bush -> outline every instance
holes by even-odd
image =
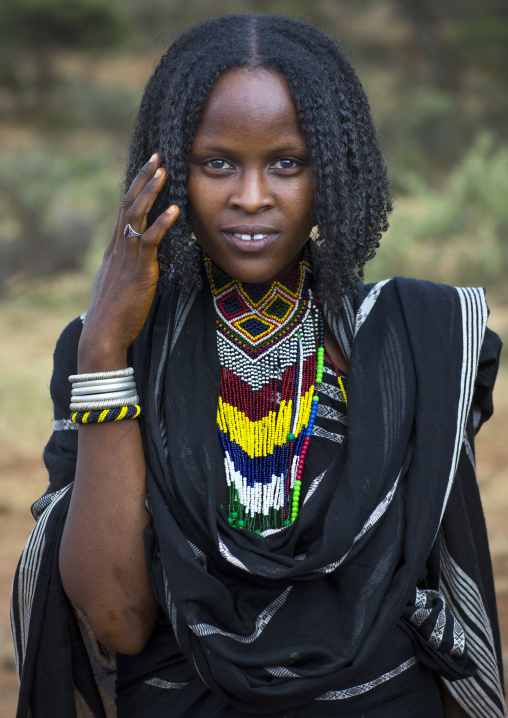
[[[444,188],[439,190],[432,188],[413,172],[407,172],[403,180],[407,194],[397,200],[390,228],[382,243],[379,254],[367,268],[369,280],[400,274],[456,284],[479,284],[506,290],[506,278],[508,267],[508,146],[497,145],[492,135],[484,133],[479,135],[462,161],[451,172]]]
[[[117,187],[118,183],[108,171],[106,161],[101,157],[73,155],[54,157],[50,152],[42,150],[36,153],[4,155],[0,169],[0,213],[3,218],[0,239],[0,289],[5,289],[8,278],[17,275],[26,277],[52,275],[71,270],[79,270],[83,265],[93,239],[104,217],[110,217],[112,229],[119,202]]]

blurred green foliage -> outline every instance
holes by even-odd
[[[89,48],[100,47],[113,43],[118,43],[127,25],[127,16],[122,4],[113,0],[29,0],[2,0],[0,7],[0,30],[3,39],[15,38],[21,49],[36,45],[44,45],[56,47],[85,47]]]
[[[36,152],[8,154],[4,152],[0,169],[0,215],[2,219],[2,234],[0,238],[0,291],[5,290],[9,281],[18,276],[28,277],[49,275],[81,269],[91,248],[94,237],[101,228],[101,221],[107,217],[111,232],[119,201],[119,195],[116,189],[117,182],[101,155],[68,154],[60,155],[41,150]]]
[[[118,152],[125,152],[137,102],[150,69],[147,58],[164,49],[179,30],[211,16],[229,13],[281,12],[304,17],[334,37],[343,39],[357,72],[368,88],[390,168],[396,203],[391,228],[367,274],[371,277],[402,273],[451,282],[475,282],[503,287],[508,264],[507,215],[508,153],[508,6],[505,0],[357,0],[219,0],[53,0],[2,0],[0,7],[0,124],[32,138],[17,154],[4,141],[0,173],[0,284],[5,288],[8,275],[52,274],[82,267],[93,246],[106,244],[116,213],[120,175]],[[20,161],[26,169],[19,174]]]
[[[399,183],[405,185],[405,195],[399,196],[387,235],[383,240],[379,253],[369,265],[366,273],[370,281],[394,275],[412,276],[447,283],[485,285],[505,292],[508,270],[508,145],[499,145],[490,133],[482,133],[476,139],[463,159],[450,173],[441,188],[432,187],[414,170],[407,171],[403,177],[399,177]]]
[[[36,112],[44,114],[46,108],[50,109],[60,79],[55,64],[56,54],[63,49],[85,49],[89,51],[99,48],[111,48],[123,43],[131,31],[131,18],[119,0],[29,0],[2,0],[0,7],[0,83],[10,91],[14,109],[20,114]]]

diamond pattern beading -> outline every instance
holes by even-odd
[[[282,321],[287,317],[292,308],[291,304],[288,300],[284,299],[278,294],[273,301],[263,310],[263,315]]]
[[[254,316],[252,316],[234,323],[240,330],[247,334],[251,341],[255,341],[266,335],[275,325],[261,320]]]
[[[212,292],[216,313],[218,335],[222,335],[245,359],[256,360],[264,354],[269,354],[280,341],[292,333],[301,321],[308,302],[311,277],[310,263],[305,258],[292,273],[282,281],[276,281],[270,284],[243,284],[231,278],[215,265],[207,256],[204,261]]]
[[[248,311],[248,307],[236,290],[233,290],[219,300],[216,303],[227,319],[232,319]]]

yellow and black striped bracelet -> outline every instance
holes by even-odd
[[[76,424],[82,424],[101,423],[113,421],[117,421],[136,418],[140,416],[142,408],[138,405],[132,405],[130,406],[124,406],[101,410],[82,412],[75,412],[71,414],[71,421]]]

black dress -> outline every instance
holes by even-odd
[[[246,718],[254,714],[241,712],[235,707],[222,701],[209,691],[182,655],[170,624],[161,612],[154,634],[141,654],[131,656],[116,654],[117,674],[116,686],[118,718],[165,718],[170,713],[173,718],[192,716],[196,718]],[[399,666],[399,658],[414,650],[410,637],[401,629],[397,627],[388,652],[385,647],[364,676],[359,675],[356,683],[368,687],[369,701],[363,695],[361,711],[355,710],[355,696],[339,701],[314,701],[298,708],[274,713],[273,718],[297,718],[305,716],[343,716],[347,718],[382,718],[386,716],[392,718],[442,718],[442,707],[437,675],[420,662],[416,662],[398,676],[370,688],[369,683],[384,673],[389,674],[388,666]],[[314,478],[322,472],[330,461],[331,454],[345,458],[344,450],[347,439],[347,403],[337,380],[336,372],[329,362],[325,361],[319,408],[306,461],[302,484],[304,497]],[[347,393],[347,375],[339,374]]]
[[[249,715],[296,716],[328,715],[361,718],[419,718],[442,715],[437,674],[456,681],[454,697],[462,698],[471,716],[483,715],[479,701],[496,707],[491,716],[505,716],[501,668],[496,666],[500,654],[493,588],[484,524],[473,465],[473,411],[468,419],[455,482],[451,489],[447,511],[442,518],[440,535],[423,563],[416,584],[424,591],[440,583],[436,575],[441,565],[449,588],[449,602],[468,636],[473,636],[471,661],[464,656],[454,669],[450,660],[433,649],[416,625],[421,616],[412,604],[393,626],[381,645],[371,652],[370,662],[354,672],[354,680],[341,683],[338,691],[333,686],[317,700],[303,701],[297,708],[245,710],[224,700],[209,690],[183,655],[165,611],[144,651],[136,657],[116,655],[117,680],[115,692],[112,681],[115,659],[89,637],[63,594],[57,567],[58,547],[75,470],[77,435],[67,420],[70,390],[67,376],[76,372],[76,351],[82,324],[78,319],[66,329],[57,345],[51,391],[55,407],[55,427],[44,456],[50,476],[50,490],[34,507],[34,514],[41,517],[21,560],[13,590],[13,622],[19,666],[23,666],[19,718],[36,709],[36,715],[53,717],[57,705],[61,716],[73,715],[77,689],[94,718],[113,715],[108,707],[116,691],[119,718],[151,716],[240,717]],[[346,440],[333,440],[324,433],[346,436],[346,424],[336,417],[347,413],[330,396],[328,406],[331,415],[318,417],[317,431],[305,466],[307,486],[331,450],[344,457],[338,461],[347,462]],[[474,397],[480,423],[492,414],[492,392],[499,352],[499,339],[487,330],[480,358]],[[364,286],[345,309],[365,323],[363,312],[373,290]],[[156,572],[159,538],[149,525],[146,533],[148,560]],[[333,318],[327,318],[347,357],[347,349],[342,327],[334,327]],[[320,611],[317,603],[295,618],[306,625],[310,610]],[[328,385],[336,389],[335,378],[328,366]],[[474,673],[474,664],[480,665],[477,678],[467,678]],[[161,326],[168,326],[167,318],[161,313]],[[457,558],[467,564],[467,572],[457,563]],[[396,290],[402,294],[405,289],[400,280]],[[356,386],[361,385],[362,377],[356,374]],[[415,285],[409,285],[411,296],[415,295]],[[463,520],[459,527],[456,518],[459,513]],[[452,581],[459,576],[462,587]],[[416,606],[423,597],[417,593]],[[432,614],[431,606],[422,610]],[[440,292],[432,289],[432,297]]]

